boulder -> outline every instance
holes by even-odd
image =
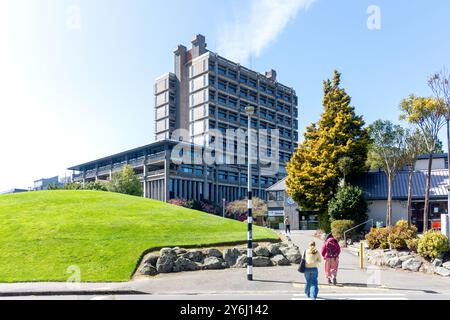
[[[237,260],[240,255],[240,251],[238,249],[234,248],[230,249],[225,249],[223,255],[225,262],[231,267],[235,265]]]
[[[257,257],[253,257],[253,266],[256,267],[265,267],[270,266],[272,265],[271,261],[268,257],[260,256],[255,256]]]
[[[192,271],[194,271],[198,269],[196,262],[193,261],[186,258],[180,257],[174,262],[173,271],[173,272]]]
[[[270,256],[274,256],[279,255],[281,254],[280,245],[281,244],[269,244],[267,247],[267,248],[269,252]]]
[[[202,263],[204,259],[204,256],[202,252],[198,250],[193,250],[195,251],[190,251],[181,255],[181,257],[188,259],[192,261]]]
[[[157,274],[158,274],[156,267],[150,264],[144,264],[140,270],[139,271],[141,274],[149,276],[153,276]]]
[[[402,261],[397,257],[393,257],[389,259],[388,258],[386,265],[392,268],[401,268],[402,266]]]
[[[225,268],[226,264],[223,260],[223,259],[216,257],[208,257],[206,258],[205,258],[203,263],[202,265],[202,269],[208,270],[211,269],[221,269]]]
[[[403,262],[408,260],[412,258],[412,256],[410,255],[402,255],[404,256],[400,256],[399,259]]]
[[[302,256],[299,251],[300,250],[292,249],[288,249],[290,250],[286,250],[283,252],[285,257],[292,263],[297,264],[301,262]]]
[[[234,263],[233,268],[243,268],[247,267],[247,259],[246,255],[240,255],[237,259],[235,265]]]
[[[160,251],[160,255],[167,255],[176,256],[176,251],[175,253],[174,249],[170,248],[162,248]]]
[[[271,258],[272,264],[275,265],[282,266],[286,266],[291,264],[290,262],[287,258],[280,254],[278,254]]]
[[[211,249],[207,249],[206,252],[205,252],[208,257],[212,257],[223,258],[222,253],[221,251],[215,248],[209,248]]]
[[[443,262],[442,267],[443,267],[450,270],[450,261],[448,261],[444,263]]]
[[[187,250],[182,248],[176,247],[172,249],[174,250],[173,251],[177,254],[175,255],[181,255],[186,253],[187,251]]]
[[[176,256],[169,253],[162,253],[158,259],[156,264],[156,268],[158,273],[167,273],[172,272]]]
[[[254,251],[256,256],[268,257],[270,256],[270,252],[269,251],[266,247],[260,246],[258,246]]]
[[[450,270],[446,268],[442,267],[435,267],[434,270],[435,273],[442,276],[449,277],[450,275]]]
[[[410,258],[402,263],[402,269],[417,272],[420,268],[422,264],[422,262],[414,258]]]
[[[159,255],[155,254],[149,254],[149,255],[145,257],[144,265],[145,264],[151,265],[155,267],[158,259],[159,257]]]
[[[428,274],[433,274],[434,272],[434,268],[432,264],[428,262],[422,262],[422,264],[420,268],[419,267],[419,272],[425,273]]]
[[[442,267],[443,263],[444,262],[440,259],[434,259],[432,263],[433,267],[437,268],[438,267]]]

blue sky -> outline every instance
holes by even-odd
[[[346,88],[358,113],[363,114],[368,123],[380,118],[398,121],[398,102],[410,93],[431,95],[426,83],[427,76],[445,66],[450,69],[450,1],[362,0],[251,0],[247,1],[227,0],[168,0],[164,1],[148,0],[90,0],[42,0],[38,1],[4,0],[0,4],[0,74],[0,190],[16,187],[29,187],[35,179],[64,173],[67,167],[126,149],[146,144],[154,140],[153,82],[156,77],[173,69],[172,49],[179,43],[188,45],[194,34],[201,33],[206,36],[209,49],[239,60],[243,64],[261,72],[271,69],[277,70],[279,81],[295,88],[299,98],[299,124],[302,131],[306,125],[318,119],[322,109],[322,82],[337,68],[343,75],[342,85]],[[371,4],[381,9],[381,30],[368,30],[366,23],[369,15],[366,11]],[[73,18],[77,9],[80,14],[79,25]]]

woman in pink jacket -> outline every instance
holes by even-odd
[[[333,237],[331,233],[327,235],[326,240],[321,249],[321,253],[325,261],[325,271],[327,279],[329,284],[333,283],[335,286],[337,283],[337,274],[339,263],[339,257],[341,249],[337,240]]]

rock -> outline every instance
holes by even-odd
[[[235,264],[234,263],[233,268],[243,268],[247,267],[247,259],[246,255],[242,255],[238,257]]]
[[[198,269],[196,262],[193,261],[186,258],[180,257],[174,262],[173,271],[173,272],[192,271],[194,271]]]
[[[202,252],[197,250],[193,250],[195,251],[190,251],[181,255],[181,257],[188,259],[192,261],[202,263],[204,259],[204,256]]]
[[[283,252],[285,257],[292,263],[296,264],[300,263],[302,257],[299,251],[300,250],[290,249]]]
[[[269,252],[270,256],[274,256],[279,255],[281,254],[280,245],[278,244],[269,244],[267,247],[267,248]]]
[[[240,251],[238,249],[234,248],[230,249],[225,249],[223,255],[225,262],[231,267],[235,265],[237,260],[240,255]]]
[[[158,259],[159,257],[159,255],[155,254],[149,254],[145,259],[144,264],[147,264],[155,267]]]
[[[442,267],[443,267],[450,270],[450,261],[448,261],[444,263],[443,262]]]
[[[223,260],[223,259],[216,257],[207,257],[206,259],[205,257],[202,267],[202,269],[208,270],[211,269],[221,269],[225,268],[225,263]]]
[[[428,274],[433,274],[434,272],[434,268],[432,264],[428,262],[422,262],[422,264],[420,268],[419,267],[419,272],[425,273]]]
[[[422,262],[417,260],[414,258],[410,258],[402,263],[402,269],[417,272],[420,268],[422,264]]]
[[[449,277],[450,275],[450,270],[446,268],[442,267],[435,267],[434,270],[435,273],[442,276]]]
[[[270,252],[269,251],[266,247],[258,246],[254,251],[256,255],[257,256],[268,257],[270,256]]]
[[[278,254],[271,258],[272,264],[275,265],[282,266],[286,266],[291,264],[290,262],[287,258],[280,254]]]
[[[442,267],[443,263],[444,262],[440,259],[434,259],[432,263],[433,267],[437,268],[438,267]]]
[[[208,257],[212,257],[223,258],[222,253],[221,251],[215,248],[211,248],[206,250],[206,254]]]
[[[187,250],[182,248],[176,247],[174,249],[173,247],[173,251],[177,254],[175,255],[181,255],[187,253]]]
[[[150,264],[144,264],[140,270],[139,271],[141,274],[149,276],[153,276],[157,274],[158,274],[156,267]]]
[[[270,266],[272,265],[271,261],[268,257],[260,256],[255,256],[257,257],[253,257],[253,266],[256,267],[265,267]]]
[[[400,256],[399,259],[403,262],[408,260],[412,258],[412,256],[410,255],[402,255],[404,256]]]
[[[156,264],[156,268],[158,273],[167,273],[172,272],[173,267],[176,256],[169,253],[163,253],[158,259]]]
[[[175,251],[171,248],[162,248],[160,251],[160,255],[169,255],[176,256],[176,255]]]
[[[398,268],[402,267],[402,261],[397,257],[393,257],[389,259],[388,258],[386,265],[392,268]]]

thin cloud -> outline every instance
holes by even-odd
[[[218,52],[228,58],[243,63],[247,62],[250,56],[259,56],[262,50],[275,41],[291,20],[294,19],[300,10],[306,10],[316,0],[251,0],[248,13],[235,18],[234,22],[223,27],[220,33],[218,47]]]

